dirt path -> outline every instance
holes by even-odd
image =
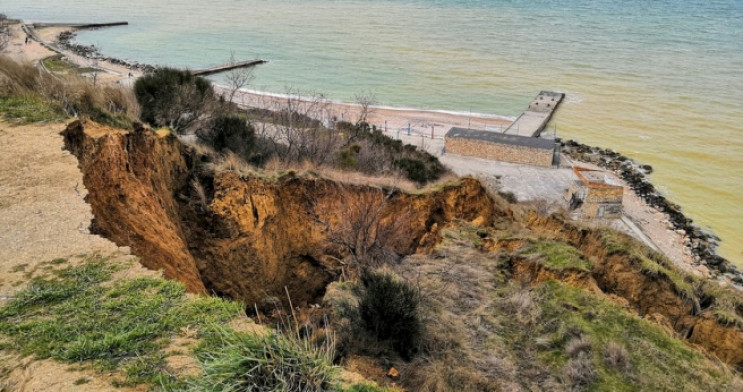
[[[66,126],[62,123],[37,125],[15,126],[0,121],[0,306],[25,286],[31,277],[46,274],[50,268],[59,268],[79,262],[82,255],[100,254],[120,259],[131,259],[126,248],[119,248],[113,243],[88,231],[92,215],[90,207],[84,200],[86,193],[75,157],[62,149],[63,141],[59,133]],[[0,349],[0,391],[124,391],[128,389],[118,389],[91,370],[70,369],[69,365],[50,360],[39,361],[30,357],[22,358],[13,352]],[[132,263],[132,267],[125,271],[125,276],[153,275],[137,263]],[[65,264],[57,266],[47,263],[54,259],[68,259]]]
[[[65,128],[63,123],[12,127],[6,123],[0,123],[0,186],[0,275],[0,295],[7,296],[16,291],[14,284],[25,276],[23,271],[34,267],[37,263],[51,260],[55,258],[94,253],[110,254],[118,251],[118,247],[106,239],[89,233],[88,227],[93,216],[90,208],[83,199],[87,193],[83,185],[82,176],[77,167],[77,160],[69,152],[62,150],[62,137],[57,133]]]
[[[141,71],[133,70],[119,64],[115,64],[109,61],[89,59],[61,48],[57,43],[57,38],[61,32],[76,30],[69,27],[47,27],[34,30],[40,41],[32,39],[26,42],[26,34],[19,23],[10,27],[11,39],[3,54],[21,62],[36,62],[59,53],[48,48],[54,47],[61,51],[69,62],[80,68],[97,68],[102,71],[98,73],[97,80],[103,83],[117,83],[129,85],[137,77],[141,76]],[[128,74],[132,74],[131,79]]]

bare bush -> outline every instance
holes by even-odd
[[[234,68],[227,72],[225,75],[229,85],[229,97],[228,102],[232,104],[235,94],[239,90],[250,84],[250,82],[254,79],[253,68],[242,67],[238,68]],[[234,51],[231,51],[230,56],[229,64],[234,66],[237,62]]]
[[[565,352],[569,357],[574,358],[583,353],[587,354],[591,352],[591,346],[590,342],[587,338],[583,337],[574,338],[567,342],[565,346]]]
[[[616,342],[609,342],[605,348],[603,358],[605,364],[609,367],[619,371],[625,372],[629,370],[630,366],[629,354],[625,348],[620,344]]]
[[[319,94],[305,95],[290,89],[283,97],[263,96],[260,106],[264,108],[249,111],[258,137],[266,141],[272,155],[278,157],[282,162],[294,164],[308,162],[317,167],[332,163],[336,152],[342,144],[342,135],[325,126],[323,122],[328,122],[331,116],[329,103]]]
[[[594,365],[590,356],[585,354],[582,354],[575,358],[570,359],[563,369],[566,378],[573,387],[580,388],[586,387],[593,383],[598,378],[598,373]]]
[[[378,102],[374,93],[370,91],[366,91],[355,95],[354,100],[359,107],[359,115],[357,121],[357,125],[366,122],[369,114],[371,114],[371,110],[372,106],[377,104]]]
[[[5,50],[10,40],[10,31],[8,17],[4,14],[0,14],[0,51]]]
[[[520,288],[512,293],[507,299],[507,303],[519,322],[526,325],[532,325],[536,322],[542,312],[529,289],[525,288]]]
[[[326,207],[312,206],[311,211],[316,221],[320,223],[326,228],[328,241],[349,256],[344,269],[352,275],[364,269],[373,268],[399,257],[395,249],[395,244],[402,235],[403,230],[409,222],[410,211],[392,215],[388,209],[389,203],[396,190],[370,187],[352,190],[339,186],[335,195],[338,205]]]

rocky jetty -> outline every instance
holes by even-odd
[[[94,45],[84,45],[80,44],[75,41],[76,34],[72,31],[64,31],[58,35],[57,40],[60,46],[82,57],[94,60],[107,61],[113,64],[117,64],[133,70],[138,70],[144,72],[149,72],[154,71],[156,67],[148,64],[144,64],[134,61],[129,61],[102,55],[98,48]]]
[[[668,216],[670,228],[685,237],[684,243],[691,251],[693,266],[706,265],[715,276],[724,275],[734,282],[739,284],[743,283],[743,273],[734,265],[722,257],[716,254],[716,248],[720,241],[719,237],[697,226],[692,219],[684,215],[679,205],[670,201],[660,193],[650,181],[648,176],[653,170],[652,166],[638,163],[627,157],[610,149],[606,149],[585,145],[573,140],[562,141],[562,152],[576,160],[590,163],[612,171],[622,178],[631,188],[638,195],[649,205]]]

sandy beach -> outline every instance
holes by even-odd
[[[81,68],[96,68],[100,70],[97,76],[97,80],[103,83],[112,83],[129,84],[137,77],[141,76],[141,71],[133,70],[121,65],[104,60],[95,60],[83,57],[63,48],[57,41],[57,37],[64,32],[70,31],[74,32],[75,28],[65,27],[47,27],[33,30],[34,38],[26,42],[27,33],[22,28],[21,23],[10,26],[11,38],[4,54],[20,62],[30,62],[35,63],[50,56],[61,54],[72,64]],[[132,77],[128,77],[131,72]]]
[[[275,110],[285,107],[288,100],[310,104],[315,107],[314,111],[329,119],[337,121],[357,122],[365,110],[366,114],[366,122],[388,133],[393,133],[410,134],[429,138],[442,139],[447,131],[453,127],[461,127],[486,130],[501,131],[508,127],[515,119],[510,117],[477,113],[467,113],[438,110],[429,110],[387,107],[372,104],[364,108],[361,104],[332,101],[320,96],[307,96],[299,94],[275,94],[243,89],[236,93],[233,101],[239,105],[246,107]],[[227,86],[216,85],[217,92],[228,97],[231,89]]]
[[[390,136],[425,149],[438,157],[458,175],[470,175],[483,178],[485,183],[497,190],[513,191],[522,184],[529,184],[528,189],[547,189],[547,191],[536,191],[524,193],[520,201],[550,200],[558,205],[561,201],[562,195],[558,188],[567,188],[571,179],[570,168],[554,169],[544,169],[512,164],[498,164],[480,159],[447,155],[443,154],[444,135],[452,126],[495,131],[504,130],[515,119],[502,116],[481,114],[399,108],[371,105],[366,110],[367,122],[386,132]],[[688,237],[671,229],[668,223],[668,216],[650,207],[625,184],[625,195],[623,205],[626,218],[635,225],[618,222],[614,226],[648,243],[665,254],[668,258],[684,269],[700,275],[709,276],[710,272],[707,267],[692,258],[687,247]],[[24,44],[26,34],[18,24],[11,27],[12,37],[5,54],[19,61],[37,62],[46,57],[61,53],[71,63],[80,67],[98,67],[101,71],[97,79],[102,82],[130,85],[142,72],[103,60],[92,60],[70,52],[56,42],[60,33],[74,29],[62,27],[50,27],[34,30],[36,39]],[[321,97],[292,96],[292,100],[322,106],[323,120],[357,122],[365,108],[358,104],[331,101]],[[242,106],[266,109],[277,109],[286,104],[288,96],[240,89],[235,95],[234,102]],[[229,95],[229,86],[216,86],[217,93]],[[545,181],[553,184],[543,187]],[[637,233],[638,227],[642,234]]]

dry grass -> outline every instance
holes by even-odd
[[[54,75],[35,67],[29,63],[19,63],[0,55],[0,97],[31,97],[58,108],[68,116],[73,117],[89,118],[101,123],[122,128],[131,128],[131,124],[139,117],[139,107],[132,91],[121,86],[95,86],[92,80],[76,74]]]
[[[331,180],[345,185],[366,186],[387,189],[397,189],[410,193],[423,193],[438,189],[459,179],[454,175],[446,175],[434,182],[428,184],[422,188],[398,174],[376,175],[365,174],[357,171],[342,170],[324,165],[319,166],[307,161],[300,163],[290,163],[275,157],[268,160],[262,168],[251,165],[234,153],[229,152],[225,154],[217,154],[215,159],[210,163],[206,165],[207,170],[214,172],[229,171],[235,172],[242,176],[256,176],[264,178],[280,178],[289,173],[299,177],[320,178]],[[197,155],[213,155],[213,150],[197,143],[189,144]]]
[[[242,158],[231,152],[224,154],[219,154],[212,162],[205,165],[205,169],[213,173],[226,172],[234,172],[242,177],[254,176],[263,177],[267,176],[265,172],[247,163]]]
[[[565,354],[571,358],[575,358],[583,353],[590,354],[591,350],[591,344],[589,340],[584,337],[580,337],[571,339],[565,346]]]
[[[630,367],[629,354],[622,344],[615,342],[609,342],[604,349],[603,359],[605,364],[609,367],[622,372],[628,371]]]
[[[536,322],[540,314],[540,310],[535,300],[534,300],[532,292],[526,288],[521,288],[514,291],[506,300],[507,305],[516,319],[521,323],[525,325],[531,325]]]
[[[680,384],[688,391],[717,390],[733,390],[742,381],[731,369],[698,353],[650,323],[640,319],[618,306],[589,292],[552,281],[536,285],[512,281],[508,253],[484,253],[468,237],[470,229],[447,230],[447,236],[461,236],[445,242],[429,256],[415,255],[392,267],[397,274],[421,287],[422,300],[420,310],[424,326],[420,354],[409,362],[398,360],[386,353],[368,351],[367,355],[385,358],[387,366],[395,366],[401,373],[400,383],[409,391],[571,390],[676,390]]]
[[[564,369],[564,374],[569,383],[575,388],[587,387],[596,381],[598,374],[597,370],[593,364],[590,355],[580,355],[576,358],[573,358],[569,360]]]

